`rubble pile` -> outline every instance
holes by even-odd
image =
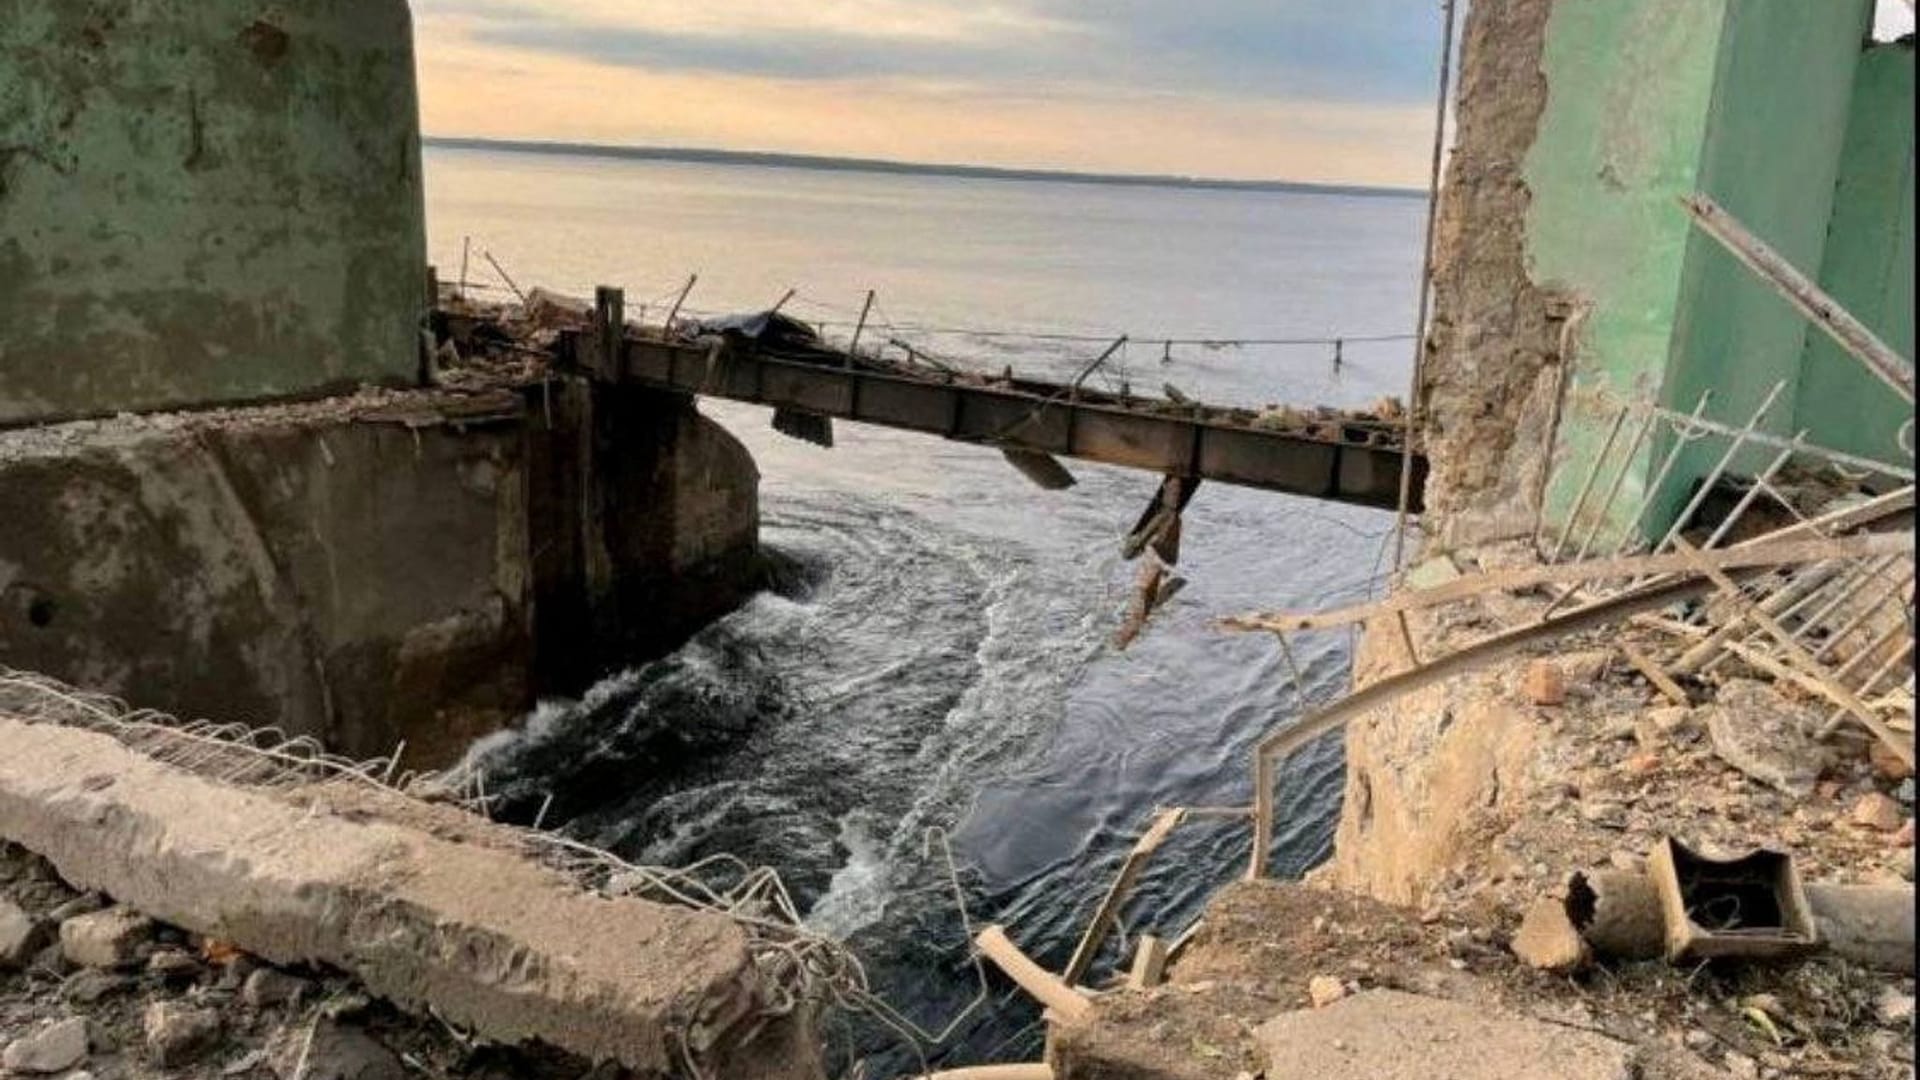
[[[0,841],[0,1076],[73,1080],[181,1080],[217,1077],[245,1080],[391,1080],[421,1076],[491,1080],[610,1080],[625,1073],[555,1052],[489,1046],[439,1021],[408,1016],[373,998],[353,979],[323,970],[282,970],[223,943],[156,922],[101,895],[74,890],[42,858]]]

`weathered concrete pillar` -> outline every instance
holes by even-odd
[[[745,448],[723,428],[699,414],[690,398],[673,393],[600,385],[569,377],[552,381],[539,393],[552,395],[529,413],[530,517],[534,537],[538,680],[544,690],[575,694],[600,675],[676,647],[696,630],[737,607],[760,585],[758,469]]]
[[[1915,339],[1915,47],[1911,39],[1873,46],[1863,55],[1856,80],[1825,254],[1819,275],[1820,285],[1900,354],[1913,359]],[[1898,430],[1914,412],[1824,333],[1809,333],[1796,407],[1795,427],[1819,431],[1832,448],[1882,460],[1900,461]]]
[[[1433,477],[1427,499],[1429,528],[1458,545],[1531,534],[1543,515],[1552,532],[1570,512],[1622,405],[1643,398],[1688,410],[1704,387],[1717,390],[1711,419],[1742,422],[1777,378],[1790,383],[1770,427],[1787,429],[1805,333],[1796,315],[1690,225],[1678,199],[1698,191],[1712,195],[1797,263],[1819,267],[1858,57],[1871,13],[1868,0],[1807,4],[1791,0],[1619,0],[1489,0],[1471,5],[1464,42],[1456,147],[1443,197],[1427,386]],[[1601,535],[1620,528],[1644,495],[1665,443],[1651,436],[1637,451]],[[1685,460],[1670,490],[1680,493],[1713,462]],[[1630,424],[1606,467],[1609,485],[1634,431]],[[1679,502],[1671,493],[1651,517],[1661,531]]]
[[[338,392],[365,382],[402,385],[415,377],[425,294],[424,216],[411,25],[406,0],[312,0],[292,5],[253,0],[15,0],[0,20],[0,426],[58,418]]]

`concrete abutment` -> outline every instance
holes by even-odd
[[[374,392],[312,403],[81,422],[0,433],[0,504],[10,525],[0,532],[0,660],[184,717],[275,726],[355,757],[386,755],[404,741],[409,768],[447,764],[474,738],[521,717],[539,695],[577,693],[609,670],[669,651],[757,588],[757,471],[746,450],[684,398],[559,380],[518,393]]]

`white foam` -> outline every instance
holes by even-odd
[[[885,849],[859,819],[858,812],[845,815],[840,819],[839,841],[849,852],[847,860],[831,877],[828,889],[807,916],[807,924],[812,929],[841,938],[880,921],[893,894]]]

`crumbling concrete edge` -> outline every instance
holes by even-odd
[[[409,1009],[427,1010],[503,1044],[537,1039],[595,1060],[613,1060],[644,1073],[680,1068],[690,1048],[711,1046],[726,1056],[739,1028],[760,1019],[765,997],[744,930],[722,914],[592,894],[502,846],[456,843],[393,822],[350,819],[264,791],[228,786],[152,760],[103,733],[0,717],[0,835],[43,856],[73,885],[102,891],[150,915],[282,964],[325,964],[354,974],[373,992]]]

